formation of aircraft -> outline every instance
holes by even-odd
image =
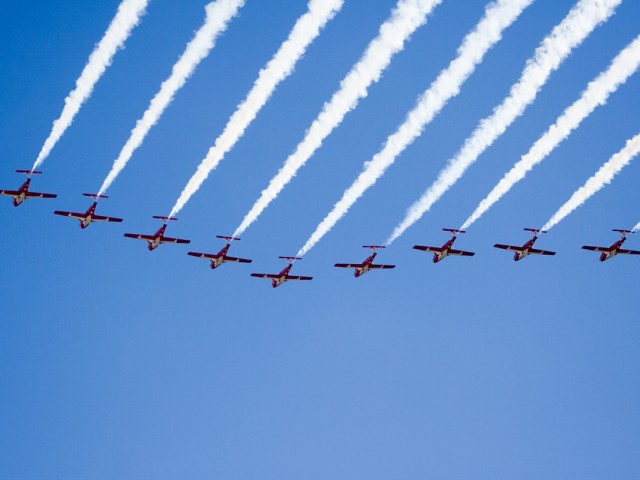
[[[451,233],[451,238],[441,247],[424,246],[420,245],[414,245],[413,249],[429,252],[434,254],[433,257],[433,262],[436,263],[450,255],[467,256],[474,256],[475,252],[464,251],[453,249],[452,247],[457,237],[456,235],[462,233],[466,233],[465,231],[461,230],[447,228],[443,228],[442,230]]]
[[[333,266],[343,268],[351,268],[355,269],[354,274],[356,278],[361,276],[373,269],[391,269],[395,268],[395,265],[374,264],[373,261],[377,255],[376,249],[385,248],[384,246],[366,245],[362,248],[369,248],[372,252],[370,256],[366,258],[363,262],[359,263],[338,263]]]
[[[293,265],[293,262],[302,258],[298,257],[293,257],[281,256],[278,258],[283,259],[288,261],[288,265],[276,274],[251,273],[251,277],[264,278],[272,280],[272,287],[275,288],[290,280],[306,281],[314,279],[313,277],[307,276],[302,276],[288,275]]]
[[[228,251],[230,247],[231,241],[239,241],[239,238],[226,236],[215,236],[218,238],[225,240],[226,244],[218,253],[214,254],[195,252],[188,252],[188,255],[200,258],[204,258],[210,260],[210,268],[214,269],[227,262],[246,263],[251,263],[253,260],[248,259],[233,257],[227,255]]]
[[[162,220],[163,224],[153,235],[138,234],[130,233],[125,233],[124,236],[128,238],[143,240],[148,242],[148,250],[151,251],[164,243],[169,243],[186,244],[190,243],[190,240],[169,237],[163,236],[167,227],[168,221],[176,221],[177,219],[173,217],[153,216],[156,219]]]
[[[621,254],[625,254],[640,255],[640,251],[624,249],[620,248],[626,240],[628,234],[636,233],[630,230],[614,229],[612,231],[620,233],[621,237],[620,239],[608,247],[588,246],[582,246],[582,249],[599,252],[601,253],[600,258],[602,262],[615,256]]]
[[[109,198],[103,195],[83,193],[94,201],[85,212],[76,212],[55,210],[53,214],[69,217],[79,220],[82,230],[95,222],[123,222],[120,218],[97,215],[95,211],[99,200]],[[433,253],[433,263],[438,263],[449,255],[466,256],[474,256],[475,252],[454,249],[453,245],[458,235],[466,231],[448,228],[441,229],[450,233],[452,237],[440,247],[420,245],[414,245],[413,249]],[[190,240],[164,236],[169,221],[178,220],[172,217],[152,216],[162,221],[162,225],[153,235],[125,233],[124,237],[148,241],[148,250],[152,251],[163,243],[189,244]],[[250,259],[229,256],[228,252],[232,241],[238,241],[240,238],[217,235],[227,243],[216,253],[188,252],[188,255],[209,260],[211,269],[217,268],[224,263],[252,263]],[[524,230],[532,233],[532,238],[520,246],[495,244],[494,247],[514,252],[514,261],[518,261],[531,254],[555,256],[556,252],[534,248],[539,235],[547,232],[539,229],[525,228]],[[29,191],[32,175],[42,174],[34,170],[16,170],[17,173],[26,174],[27,178],[18,190],[0,190],[0,195],[12,196],[14,206],[18,206],[29,198],[57,198],[56,194]],[[640,255],[640,250],[621,249],[629,234],[636,233],[632,230],[612,229],[620,234],[621,238],[609,246],[582,246],[583,249],[601,253],[600,262],[621,254]],[[382,269],[393,269],[396,265],[378,264],[373,263],[377,255],[376,250],[386,247],[378,245],[366,245],[362,247],[371,249],[371,253],[362,263],[337,263],[333,266],[340,268],[353,268],[355,278],[360,277],[371,270]],[[290,280],[312,280],[314,277],[290,275],[293,262],[302,259],[298,257],[278,257],[288,261],[288,265],[277,274],[251,273],[253,277],[271,279],[273,289]]]
[[[122,222],[123,220],[119,218],[103,216],[95,214],[96,206],[97,208],[98,199],[106,199],[109,197],[102,195],[84,193],[83,195],[94,199],[92,205],[84,212],[72,212],[56,210],[55,209],[54,214],[73,218],[79,220],[80,224],[80,228],[84,229],[94,222]]]
[[[533,232],[533,237],[522,246],[515,246],[499,244],[495,244],[494,247],[515,252],[514,257],[514,261],[518,261],[531,254],[548,255],[554,255],[557,253],[555,252],[532,248],[538,238],[538,234],[547,232],[542,230],[529,228],[524,228],[525,231]]]
[[[32,175],[41,174],[42,172],[31,170],[16,170],[17,173],[24,174],[28,177],[18,190],[0,190],[0,195],[9,196],[13,198],[13,205],[16,207],[23,203],[26,199],[37,198],[56,198],[57,194],[44,193],[34,192],[29,190]]]

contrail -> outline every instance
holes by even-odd
[[[123,0],[119,6],[116,15],[99,43],[92,52],[87,63],[76,82],[76,86],[65,99],[65,105],[59,118],[54,121],[51,132],[45,141],[32,168],[33,171],[42,164],[66,130],[71,124],[82,105],[90,96],[95,85],[112,61],[113,57],[118,49],[122,48],[134,27],[139,23],[140,18],[144,13],[149,0]]]
[[[628,141],[622,150],[615,154],[581,187],[573,194],[570,198],[546,223],[541,229],[547,230],[553,227],[582,204],[594,194],[612,181],[613,177],[623,169],[640,151],[640,133]],[[640,225],[634,226],[634,230]]]
[[[295,65],[311,43],[319,34],[321,30],[338,12],[342,8],[344,0],[311,0],[308,5],[308,12],[298,19],[287,39],[269,62],[261,71],[251,90],[230,118],[222,133],[208,152],[187,184],[173,207],[169,216],[173,217],[181,210],[206,179],[211,171],[216,168],[226,154],[243,135],[246,129],[254,119],[273,93],[277,86],[281,82],[291,74]]]
[[[140,147],[151,128],[157,123],[177,92],[186,82],[200,62],[204,59],[215,45],[218,36],[225,31],[229,22],[243,5],[245,0],[218,0],[205,5],[206,16],[205,22],[196,33],[177,62],[173,67],[170,77],[162,83],[160,89],[150,102],[149,106],[140,120],[138,120],[129,137],[113,164],[111,169],[100,187],[99,195],[103,195],[124,168],[136,149]]]
[[[436,180],[407,211],[404,218],[396,227],[387,240],[387,244],[392,243],[423,216],[441,197],[450,188],[455,184],[484,151],[492,145],[535,99],[538,93],[553,72],[557,70],[562,63],[576,47],[580,45],[597,26],[607,20],[614,12],[622,0],[581,0],[573,7],[565,18],[543,40],[527,63],[518,81],[511,87],[509,95],[494,110],[492,114],[481,121],[457,153],[440,172]]]
[[[640,35],[635,40],[619,53],[607,70],[603,72],[594,80],[589,83],[586,89],[578,100],[565,110],[552,126],[536,141],[530,149],[499,182],[465,222],[461,229],[466,229],[473,223],[520,180],[525,177],[526,173],[539,163],[562,141],[597,107],[606,103],[609,96],[635,72],[640,64]]]
[[[399,0],[390,17],[381,26],[375,39],[371,41],[363,55],[340,83],[340,87],[333,95],[330,101],[324,105],[322,111],[313,122],[303,139],[278,172],[270,181],[266,188],[235,231],[234,236],[239,236],[258,218],[261,213],[278,195],[283,188],[321,145],[323,141],[342,121],[346,114],[357,106],[359,100],[367,96],[369,86],[380,79],[382,73],[389,64],[393,55],[402,50],[406,41],[415,30],[426,22],[427,15],[443,0]]]
[[[458,94],[463,83],[473,72],[488,50],[501,39],[503,30],[513,23],[527,6],[534,0],[499,0],[489,4],[482,19],[471,32],[467,34],[458,50],[458,55],[438,76],[429,87],[419,98],[417,104],[394,134],[388,137],[381,151],[365,164],[363,170],[330,212],[319,225],[296,256],[303,256],[347,213],[350,208],[385,172],[393,164],[397,158],[423,131],[425,127],[440,111],[450,99]]]

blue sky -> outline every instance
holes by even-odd
[[[640,365],[636,258],[619,257],[603,263],[580,245],[613,243],[613,228],[630,228],[640,220],[637,159],[603,190],[538,241],[540,247],[558,251],[555,257],[531,257],[516,263],[493,243],[525,243],[524,227],[538,227],[639,128],[640,76],[633,76],[542,163],[457,241],[460,248],[478,252],[474,258],[450,258],[436,265],[411,245],[445,243],[444,227],[457,227],[512,165],[626,44],[639,34],[640,2],[624,0],[614,17],[594,31],[550,79],[531,106],[432,210],[378,258],[398,268],[356,278],[332,264],[362,260],[368,253],[359,246],[383,241],[472,130],[506,95],[538,43],[570,11],[573,1],[537,0],[520,17],[424,133],[291,273],[315,276],[313,282],[291,282],[276,290],[248,274],[282,269],[278,255],[293,255],[429,84],[453,57],[461,39],[482,17],[485,1],[445,0],[394,59],[382,78],[230,252],[253,260],[252,265],[226,265],[212,272],[205,261],[186,256],[187,250],[218,251],[217,234],[230,235],[390,13],[394,0],[349,0],[278,89],[239,142],[166,232],[193,240],[190,246],[165,245],[150,254],[142,243],[122,238],[124,232],[153,232],[158,227],[150,215],[164,215],[266,63],[307,6],[303,0],[250,0],[172,103],[99,206],[97,212],[125,218],[122,224],[97,224],[80,231],[76,222],[52,215],[53,209],[85,210],[89,203],[80,193],[96,191],[131,130],[204,17],[204,1],[151,0],[148,12],[113,62],[31,186],[36,190],[58,193],[57,200],[32,200],[17,208],[1,198],[0,383],[0,475],[4,478],[306,478],[490,478],[497,479],[634,478],[640,476]],[[24,180],[12,171],[30,167],[85,62],[114,15],[118,1],[11,2],[0,19],[1,188],[15,188]],[[626,245],[640,249],[640,238],[631,237]]]

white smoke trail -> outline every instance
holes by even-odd
[[[509,94],[490,116],[482,120],[473,132],[465,141],[462,147],[440,172],[436,180],[407,211],[404,218],[396,227],[387,240],[387,244],[392,243],[423,216],[462,176],[484,151],[492,145],[535,99],[538,93],[550,76],[585,38],[600,24],[606,21],[614,12],[622,0],[581,0],[571,10],[561,23],[557,25],[543,41],[529,60],[519,79],[511,88]]]
[[[95,85],[112,61],[114,55],[124,44],[133,29],[137,25],[147,6],[149,0],[123,0],[119,6],[116,15],[99,43],[92,52],[87,63],[76,82],[76,86],[65,99],[65,105],[59,118],[54,121],[51,132],[45,141],[32,168],[33,171],[42,164],[66,130],[72,123],[81,106],[90,96]]]
[[[467,228],[474,222],[518,182],[525,177],[526,173],[539,163],[562,141],[597,107],[606,103],[609,96],[637,70],[640,63],[640,35],[615,57],[609,68],[588,84],[587,88],[576,102],[566,109],[556,121],[533,145],[530,149],[499,182],[465,222],[461,229]]]
[[[318,226],[296,256],[303,256],[345,215],[353,204],[380,178],[396,159],[423,131],[426,125],[435,117],[451,98],[459,93],[461,86],[472,73],[490,48],[501,39],[503,30],[513,23],[525,8],[531,4],[533,0],[499,0],[489,4],[482,19],[471,32],[467,34],[458,50],[458,56],[442,71],[430,86],[419,98],[417,104],[394,134],[388,137],[381,151],[365,164],[363,170],[330,212]]]
[[[634,231],[634,232],[640,229],[640,222],[634,227],[633,227],[632,231]]]
[[[266,66],[261,71],[251,90],[230,118],[224,130],[210,149],[187,184],[173,207],[169,216],[175,216],[185,205],[206,179],[211,171],[217,167],[227,152],[231,150],[268,100],[276,88],[278,84],[291,74],[295,65],[311,43],[319,34],[321,30],[338,12],[342,8],[344,0],[310,0],[308,7],[308,12],[298,19],[287,39]]]
[[[218,0],[205,5],[206,15],[205,22],[195,34],[193,38],[187,45],[185,50],[179,59],[174,65],[170,77],[162,83],[160,89],[150,102],[149,106],[140,120],[138,120],[129,137],[113,164],[111,169],[100,187],[99,195],[103,195],[129,161],[136,149],[140,147],[151,128],[157,123],[177,92],[186,82],[193,73],[198,65],[209,53],[214,46],[218,36],[225,31],[229,22],[243,5],[245,0]]]
[[[266,188],[235,231],[234,236],[239,236],[258,218],[261,213],[275,198],[296,173],[322,144],[324,140],[342,121],[348,112],[356,107],[360,99],[367,96],[369,86],[380,79],[382,73],[389,64],[393,55],[402,50],[406,41],[415,30],[426,22],[426,16],[443,0],[399,0],[390,17],[381,26],[375,39],[371,41],[363,55],[340,83],[340,87],[333,95],[330,101],[324,105],[322,111],[313,122],[303,139],[278,172],[270,181]]]
[[[544,230],[549,230],[557,224],[582,204],[594,194],[612,181],[613,177],[623,169],[640,151],[640,133],[628,141],[622,150],[615,154],[581,187],[575,192],[566,203],[562,205],[559,209],[546,223],[542,228]]]

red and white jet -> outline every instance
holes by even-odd
[[[28,170],[16,170],[15,172],[27,175],[27,179],[26,180],[17,191],[13,190],[0,190],[0,195],[4,195],[13,197],[13,205],[16,207],[23,203],[26,199],[35,198],[56,198],[57,194],[41,193],[29,191],[29,187],[31,182],[31,175],[40,174],[43,172]]]
[[[436,263],[444,259],[449,255],[470,256],[474,256],[476,252],[471,252],[453,249],[452,247],[458,233],[464,233],[466,231],[446,228],[443,228],[443,231],[451,232],[451,238],[441,247],[424,246],[420,245],[414,245],[413,249],[429,252],[434,254],[433,258],[433,262]]]
[[[333,266],[343,268],[355,268],[354,275],[356,278],[361,276],[371,270],[376,269],[391,269],[395,268],[395,265],[390,265],[374,264],[373,261],[377,255],[376,250],[382,248],[386,248],[383,246],[367,245],[362,248],[368,248],[372,250],[372,254],[368,257],[361,263],[351,263],[347,264],[343,263],[338,263]]]
[[[84,193],[83,195],[94,199],[92,204],[84,213],[63,211],[55,210],[54,214],[73,218],[79,220],[80,224],[80,228],[84,229],[94,222],[122,222],[123,220],[119,218],[96,215],[95,210],[97,205],[98,199],[105,199],[109,197],[102,195]]]
[[[204,258],[210,260],[210,266],[212,270],[227,262],[248,263],[253,261],[249,259],[239,258],[228,256],[227,253],[230,247],[231,241],[240,240],[239,238],[224,236],[218,236],[216,237],[226,241],[226,245],[216,254],[212,254],[196,252],[188,252],[188,255],[200,258]]]
[[[495,244],[494,247],[515,252],[514,257],[514,261],[518,261],[531,254],[548,255],[554,255],[557,253],[555,252],[532,248],[538,237],[538,234],[548,232],[537,229],[524,228],[525,231],[533,232],[533,237],[522,246],[515,246],[499,244]]]
[[[130,238],[144,240],[148,242],[148,250],[152,251],[163,243],[169,243],[186,244],[190,243],[190,240],[166,237],[163,235],[167,227],[167,222],[173,220],[177,220],[176,218],[172,217],[153,216],[153,218],[163,220],[163,225],[152,235],[125,233],[124,236]]]
[[[594,251],[601,252],[600,261],[604,261],[615,256],[619,254],[625,254],[640,255],[640,251],[624,249],[620,248],[622,244],[626,241],[627,235],[635,232],[630,230],[614,229],[611,231],[617,232],[621,234],[621,238],[617,241],[608,247],[588,246],[582,246],[582,249]]]
[[[304,276],[299,276],[289,275],[293,262],[297,260],[302,260],[298,257],[290,257],[282,256],[278,258],[280,258],[288,261],[288,265],[277,274],[252,273],[251,276],[259,278],[264,278],[272,280],[272,287],[275,288],[284,283],[291,280],[312,280],[314,277]]]

